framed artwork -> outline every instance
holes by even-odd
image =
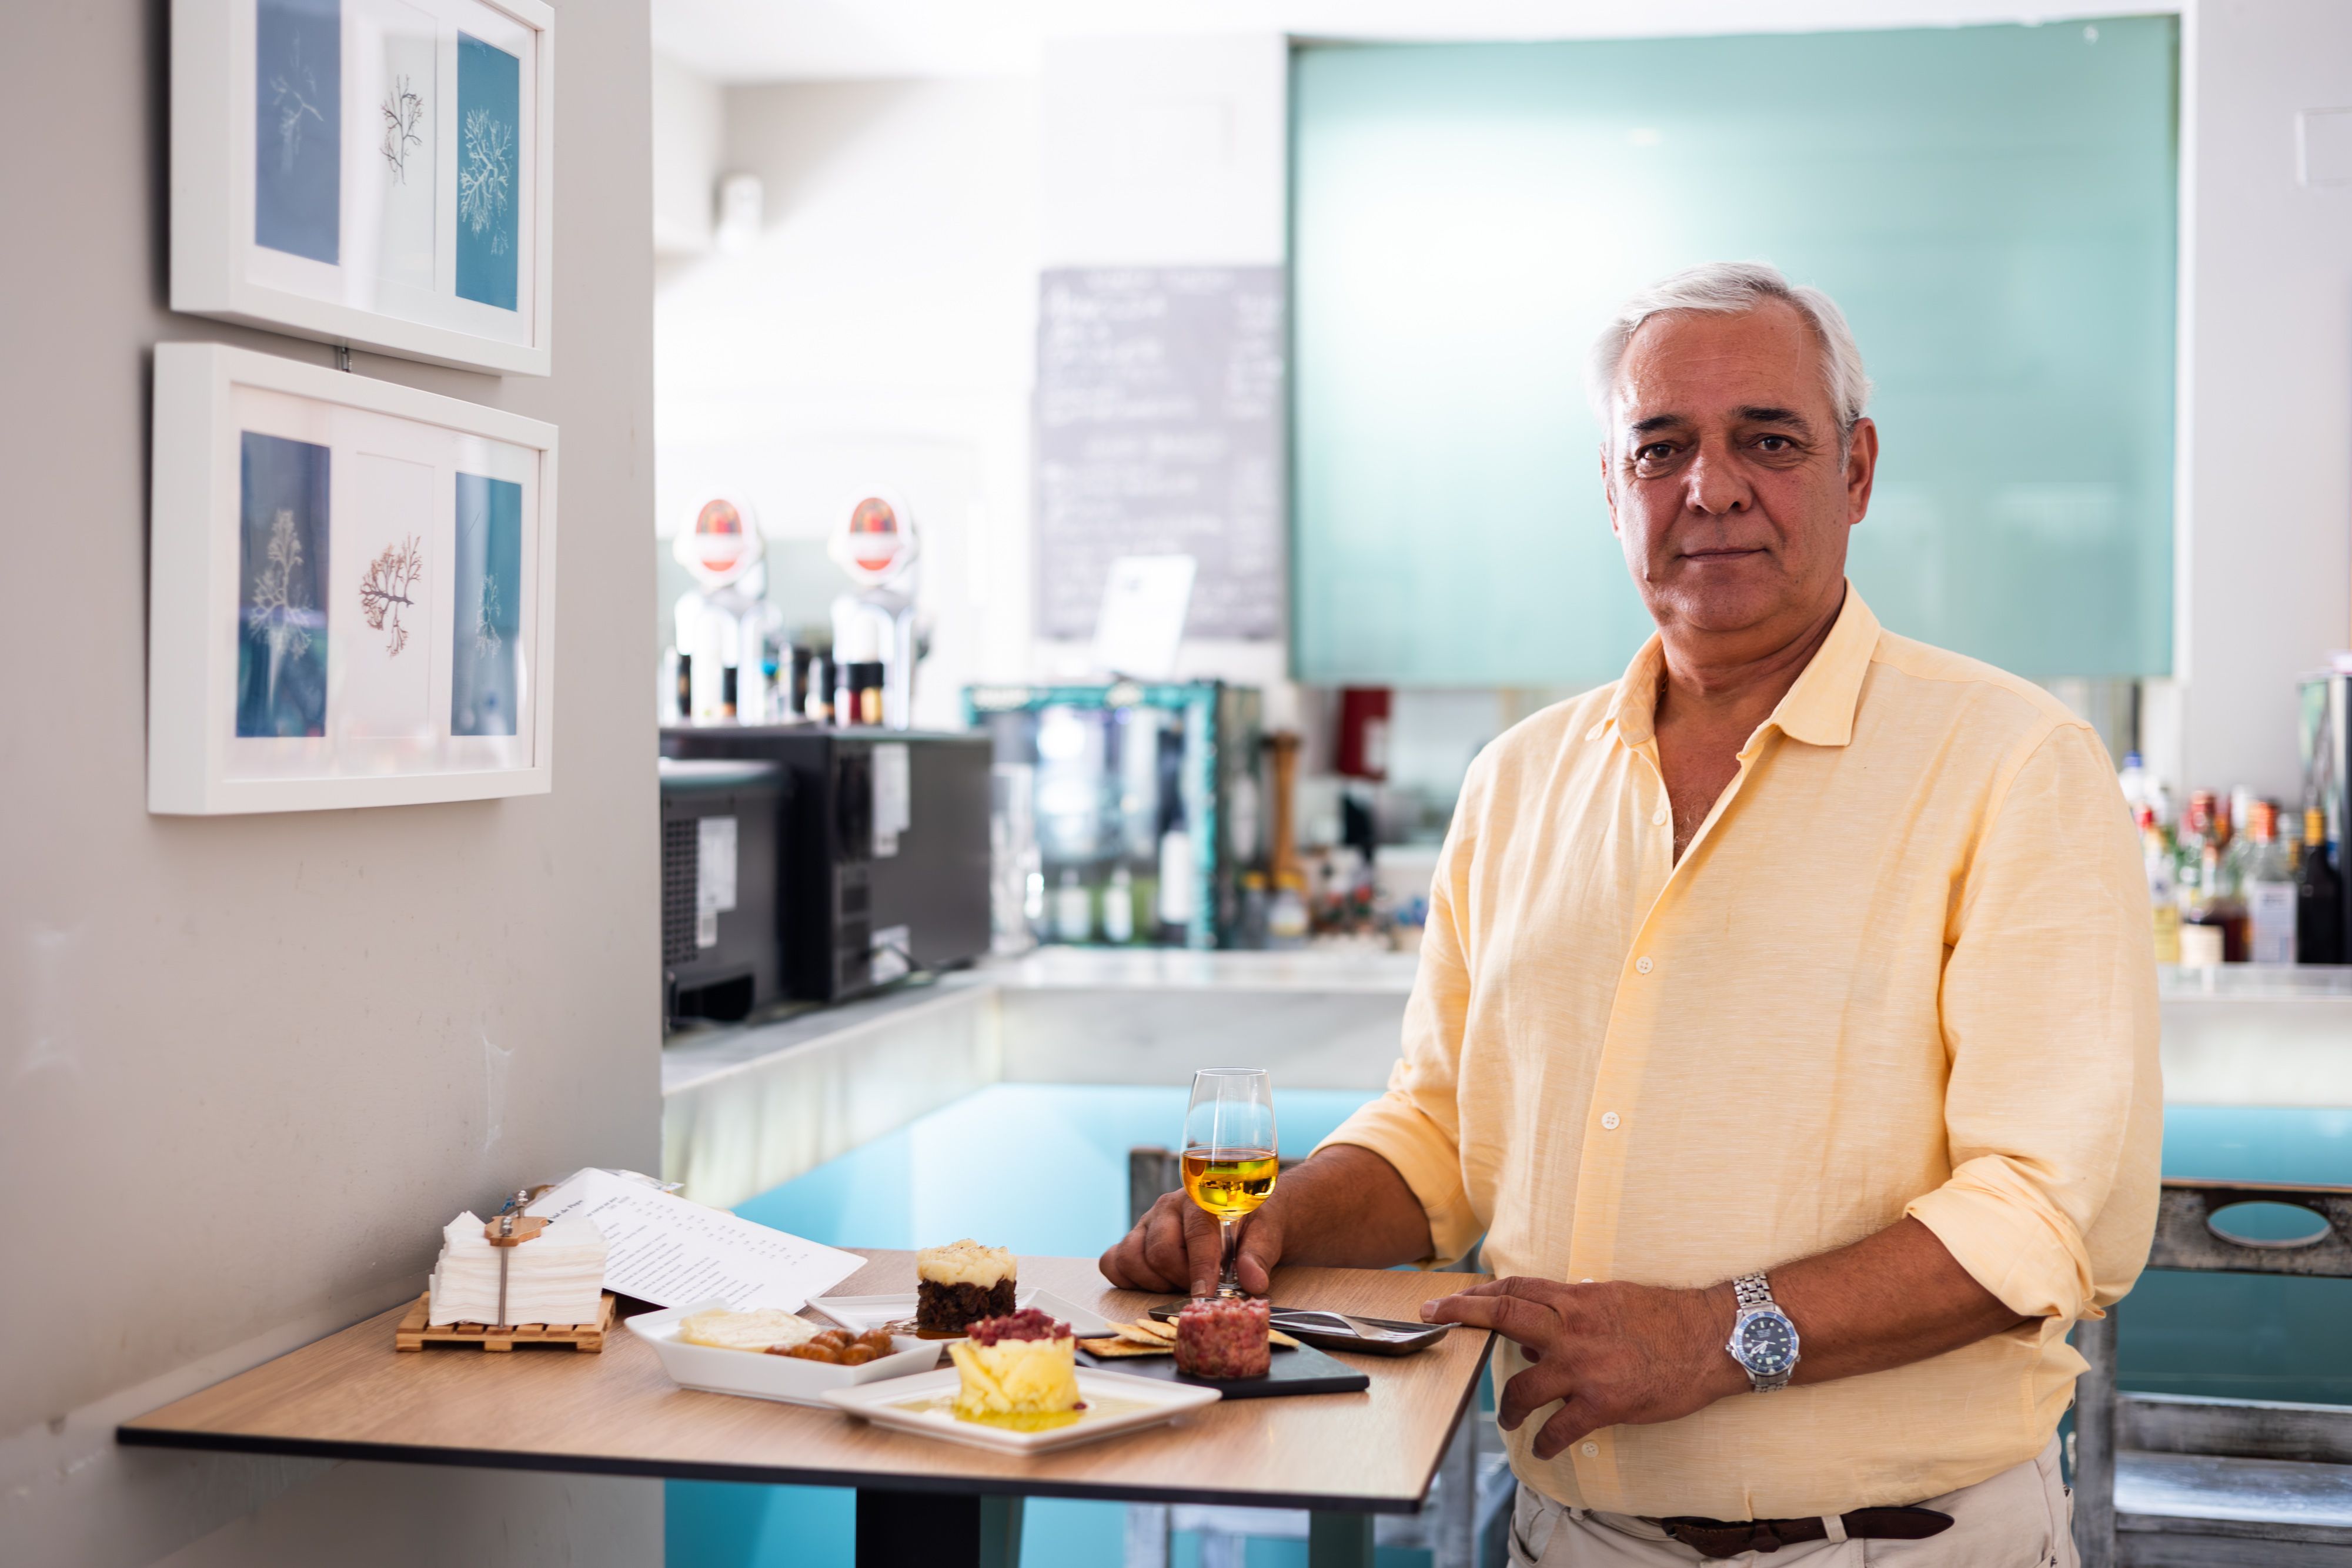
[[[213,814],[428,802],[543,792],[550,789],[556,528],[556,429],[546,423],[421,391],[215,344],[163,344],[155,355],[149,653],[149,810],[162,813]]]
[[[543,375],[551,369],[553,12],[542,0],[173,0],[171,307],[335,343],[466,368]]]

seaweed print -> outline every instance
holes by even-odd
[[[380,108],[384,123],[383,139],[381,150],[399,183],[405,184],[409,152],[412,147],[421,147],[424,141],[416,128],[424,121],[425,107],[423,97],[412,89],[408,77],[398,77]]]
[[[359,589],[363,615],[372,629],[389,632],[388,656],[397,657],[409,639],[401,617],[404,610],[415,606],[414,589],[423,569],[419,541],[413,536],[398,545],[389,545],[368,567]]]
[[[498,224],[509,206],[513,181],[514,141],[512,127],[486,109],[473,109],[466,114],[463,129],[463,154],[459,164],[458,215],[477,235],[493,227],[492,250],[503,255],[509,239],[503,225]]]
[[[267,700],[274,706],[278,673],[283,664],[301,657],[310,647],[310,632],[299,623],[299,616],[310,607],[295,602],[295,573],[302,559],[301,543],[292,508],[280,508],[276,511],[261,571],[256,577],[245,615],[248,629],[260,634],[269,652]]]
[[[475,635],[475,650],[478,659],[486,659],[494,655],[502,643],[502,638],[496,626],[494,614],[499,591],[496,578],[486,573],[483,580]]]
[[[306,117],[325,126],[324,117],[307,96],[319,92],[315,74],[302,63],[299,38],[296,38],[289,48],[287,68],[271,78],[272,106],[278,113],[278,134],[280,145],[281,172],[291,172],[299,152]]]

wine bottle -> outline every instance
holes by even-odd
[[[2305,846],[2297,875],[2296,963],[2337,965],[2345,962],[2343,940],[2343,883],[2326,837],[2325,813],[2316,808],[2305,810]]]

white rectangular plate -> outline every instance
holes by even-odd
[[[828,1391],[824,1402],[882,1427],[1002,1452],[1025,1455],[1050,1452],[1153,1426],[1216,1402],[1223,1396],[1218,1389],[1166,1383],[1079,1366],[1076,1375],[1081,1398],[1088,1406],[1071,1426],[1038,1432],[1013,1431],[957,1418],[947,1406],[960,1385],[961,1375],[952,1369],[871,1386]]]
[[[814,1298],[806,1303],[806,1308],[856,1333],[914,1319],[917,1299],[912,1291],[887,1295],[831,1296]],[[1034,1289],[1016,1291],[1016,1309],[1034,1308],[1069,1325],[1078,1338],[1103,1337],[1115,1332],[1099,1315],[1048,1292]],[[952,1343],[952,1338],[941,1337],[925,1342],[935,1344]]]
[[[897,1353],[855,1367],[685,1343],[677,1337],[678,1322],[688,1315],[727,1303],[714,1298],[627,1319],[628,1329],[653,1345],[667,1373],[684,1388],[824,1407],[824,1394],[929,1372],[935,1367],[942,1347],[939,1342],[893,1335]]]

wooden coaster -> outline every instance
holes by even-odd
[[[395,1349],[404,1352],[420,1350],[428,1344],[471,1345],[489,1352],[509,1352],[520,1345],[569,1346],[581,1352],[602,1353],[605,1333],[614,1325],[616,1308],[615,1298],[610,1291],[602,1294],[597,1322],[567,1324],[529,1323],[499,1328],[478,1322],[460,1322],[436,1326],[429,1324],[430,1291],[413,1302],[395,1332]]]

